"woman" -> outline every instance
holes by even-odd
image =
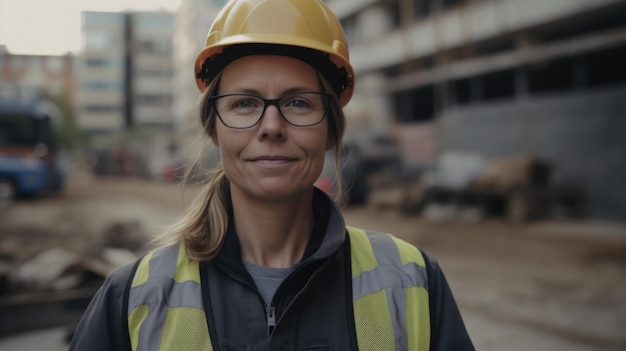
[[[341,108],[351,99],[354,77],[342,28],[335,17],[321,0],[294,1],[280,0],[234,0],[227,3],[212,25],[205,49],[199,54],[196,65],[197,82],[202,94],[200,119],[204,135],[221,150],[221,163],[186,216],[162,238],[163,246],[142,258],[132,267],[125,267],[113,273],[94,297],[77,330],[69,349],[80,350],[474,350],[450,291],[435,261],[411,245],[385,233],[370,233],[346,226],[335,202],[312,186],[322,171],[325,152],[340,150],[345,121]]]

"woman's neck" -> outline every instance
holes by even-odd
[[[308,243],[314,224],[314,217],[312,205],[313,191],[304,193],[300,196],[288,201],[262,201],[249,197],[244,194],[231,189],[231,195],[233,203],[234,223],[241,246],[242,259],[260,265],[270,267],[288,267],[300,261]]]

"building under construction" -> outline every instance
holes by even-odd
[[[354,99],[347,111],[353,127],[388,133],[396,130],[408,163],[428,162],[443,152],[452,150],[479,153],[489,158],[526,154],[548,161],[552,166],[551,180],[555,185],[578,185],[585,193],[586,213],[590,218],[626,219],[626,137],[626,0],[328,0],[329,5],[342,21],[350,44],[351,56],[358,80]]]

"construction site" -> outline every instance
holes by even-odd
[[[422,248],[437,258],[449,281],[471,337],[479,350],[580,350],[626,350],[626,299],[626,225],[618,222],[560,219],[515,223],[497,219],[442,218],[404,215],[397,208],[399,192],[388,189],[374,194],[367,205],[345,207],[344,211],[348,224],[392,233]],[[86,172],[74,172],[63,195],[19,201],[0,212],[0,282],[0,350],[65,350],[73,329],[94,292],[108,273],[119,266],[133,261],[151,247],[149,240],[178,218],[197,190],[192,186],[182,187],[170,182],[123,178],[97,178]]]
[[[553,350],[558,351],[626,350],[626,158],[626,0],[327,0],[343,27],[356,77],[353,100],[344,108],[346,127],[338,170],[330,151],[316,186],[335,196],[337,175],[343,180],[348,201],[342,210],[348,225],[394,234],[434,255],[447,278],[477,351]],[[199,91],[190,69],[204,46],[207,29],[225,1],[219,0],[181,0],[174,11],[81,11],[82,52],[62,56],[14,53],[0,41],[0,350],[66,350],[82,313],[109,273],[136,260],[153,247],[150,240],[179,218],[198,192],[199,185],[179,185],[188,145],[197,131]],[[203,151],[207,167],[219,164],[219,150],[211,145]]]

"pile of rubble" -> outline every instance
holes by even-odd
[[[126,264],[132,263],[147,250],[148,236],[138,222],[129,221],[113,223],[109,226],[96,238],[84,238],[80,244],[81,238],[76,236],[55,240],[56,233],[21,233],[15,228],[3,228],[0,223],[0,233],[3,243],[8,243],[0,248],[0,315],[11,315],[13,319],[0,321],[0,336],[47,327],[76,323],[84,308],[104,279],[114,270]],[[50,311],[45,318],[33,318],[31,314],[44,315],[46,310]],[[38,237],[49,235],[45,240],[38,241]],[[30,257],[24,257],[24,251],[29,251]],[[66,245],[70,241],[75,245]]]

